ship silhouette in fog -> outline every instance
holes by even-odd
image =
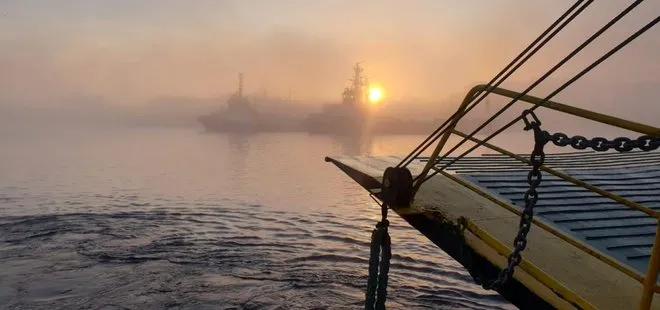
[[[230,96],[226,103],[227,107],[207,115],[200,116],[197,120],[205,127],[206,131],[213,132],[246,133],[271,132],[291,132],[299,130],[299,122],[294,119],[272,114],[259,112],[254,105],[243,93],[243,73],[239,74],[238,88],[236,92]]]
[[[350,86],[344,89],[342,96],[342,103],[325,105],[322,112],[311,114],[305,119],[303,127],[310,133],[339,134],[363,134],[368,130],[371,112],[370,107],[367,101],[368,87],[368,83],[366,77],[362,75],[364,71],[358,62],[353,69],[353,75]]]
[[[314,134],[326,134],[355,136],[376,135],[419,134],[425,134],[434,130],[440,120],[406,120],[387,115],[380,108],[379,104],[370,100],[370,91],[374,90],[369,83],[360,64],[356,63],[354,67],[350,86],[344,89],[342,96],[342,103],[326,105],[322,112],[309,115],[304,122],[304,127],[307,132]]]
[[[312,134],[351,136],[408,134],[425,134],[435,129],[441,120],[406,120],[386,115],[380,111],[378,106],[369,101],[369,94],[370,86],[360,63],[356,63],[353,69],[353,74],[349,86],[345,88],[342,94],[342,101],[338,103],[325,105],[321,112],[309,114],[306,118],[298,119],[259,111],[254,105],[243,93],[243,75],[239,74],[238,90],[228,99],[226,108],[198,118],[199,122],[210,132],[240,132],[244,133],[291,132],[306,132]]]

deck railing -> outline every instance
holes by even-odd
[[[509,98],[516,98],[521,101],[566,114],[627,130],[654,137],[660,137],[660,129],[655,127],[575,107],[557,102],[551,101],[505,89],[486,85],[477,85],[470,90],[443,134],[422,172],[417,178],[414,187],[417,191],[422,183],[429,178],[428,173],[433,169],[435,174],[440,173],[462,184],[506,209],[519,215],[523,213],[518,209],[485,193],[443,170],[450,166],[455,160],[439,168],[435,166],[450,154],[440,155],[451,135],[456,135],[467,141],[473,142],[526,164],[531,164],[531,161],[505,149],[494,145],[457,130],[457,126],[466,114],[466,109],[475,96],[485,91]],[[534,224],[601,261],[622,272],[642,284],[642,294],[639,306],[640,309],[649,309],[655,293],[660,293],[660,288],[657,284],[658,273],[660,265],[660,215],[655,210],[578,179],[546,166],[541,166],[540,170],[617,202],[631,209],[642,212],[657,220],[656,231],[650,259],[645,276],[641,276],[636,272],[616,260],[573,239],[541,221],[533,220]]]
[[[524,163],[532,164],[533,169],[529,176],[530,188],[526,195],[526,210],[522,211],[485,193],[479,193],[513,212],[525,216],[525,228],[531,216],[530,210],[537,198],[534,188],[540,180],[538,172],[543,171],[612,200],[630,209],[642,212],[656,221],[656,231],[650,259],[645,276],[641,275],[615,260],[571,238],[538,220],[532,222],[537,226],[553,234],[624,273],[643,284],[643,291],[639,307],[643,309],[649,309],[655,292],[660,294],[660,289],[657,284],[658,270],[660,263],[660,216],[655,210],[551,168],[543,165],[541,151],[535,149],[529,161],[506,150],[488,143],[490,139],[523,119],[529,125],[538,124],[535,119],[531,122],[525,117],[535,116],[534,111],[538,108],[544,108],[642,134],[644,137],[637,140],[635,146],[647,151],[658,148],[660,129],[650,126],[552,101],[551,99],[632,42],[660,22],[660,16],[656,16],[647,23],[596,59],[544,98],[535,97],[527,94],[531,91],[641,4],[644,0],[634,0],[569,53],[523,91],[519,93],[499,87],[503,82],[585,10],[595,0],[578,0],[555,21],[486,85],[478,85],[470,90],[455,113],[432,133],[394,168],[404,168],[438,141],[421,173],[414,180],[412,195],[416,193],[422,184],[434,175],[443,174],[458,182],[462,181],[444,170],[477,148],[484,146]],[[464,134],[456,129],[459,121],[485,98],[493,94],[513,99],[470,134]],[[534,105],[525,112],[482,140],[473,137],[481,130],[518,101],[526,102]],[[475,141],[476,145],[460,155],[449,159],[439,167],[436,166],[467,141]],[[443,149],[451,135],[461,136],[462,140],[441,156]],[[540,148],[548,142],[547,138],[538,138],[545,134],[536,126],[535,131],[536,148]],[[586,139],[582,137],[570,140],[581,148]],[[604,139],[592,140],[600,151]],[[631,144],[614,147],[620,151],[627,151]],[[463,185],[478,193],[479,189],[464,182]],[[525,248],[524,244],[516,247],[516,253]],[[565,145],[563,140],[552,140],[557,144]],[[521,228],[521,236],[526,237],[526,230]],[[615,139],[609,147],[621,141],[628,141]]]

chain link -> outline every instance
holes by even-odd
[[[621,137],[611,140],[601,137],[597,137],[590,139],[578,135],[570,138],[565,134],[560,132],[552,134],[544,132],[546,139],[552,142],[556,145],[562,147],[569,145],[576,149],[581,150],[589,148],[599,152],[607,151],[613,149],[619,152],[628,152],[638,148],[643,151],[652,151],[660,148],[660,137],[655,137],[648,135],[641,136],[637,139],[633,139],[625,137]]]
[[[535,145],[530,157],[532,168],[527,177],[529,187],[524,196],[525,207],[521,215],[518,233],[514,240],[514,249],[507,259],[507,265],[500,272],[497,278],[490,283],[484,283],[482,286],[486,289],[492,289],[496,290],[510,278],[513,274],[516,266],[521,262],[522,258],[520,253],[526,248],[527,242],[527,235],[532,225],[533,215],[533,210],[538,200],[538,193],[536,189],[541,183],[542,177],[540,169],[544,162],[545,158],[544,147],[548,141],[548,133],[540,129],[541,123],[533,112],[527,110],[523,112],[523,120],[525,124],[525,130],[534,130]],[[526,117],[530,116],[531,120]]]
[[[544,146],[549,142],[562,147],[569,145],[575,149],[582,150],[589,148],[599,152],[603,152],[613,149],[619,152],[628,152],[637,148],[643,151],[651,151],[660,148],[660,137],[645,135],[635,139],[621,137],[610,140],[602,137],[597,137],[590,139],[578,135],[569,138],[566,134],[560,132],[551,134],[540,128],[541,122],[532,111],[527,110],[523,112],[524,130],[533,130],[535,142],[534,149],[530,158],[532,169],[528,174],[527,179],[529,187],[524,196],[525,207],[521,215],[518,233],[514,240],[514,249],[507,258],[507,265],[500,272],[497,278],[493,282],[481,284],[484,288],[497,290],[513,275],[515,268],[522,260],[521,253],[527,246],[527,235],[532,225],[533,217],[533,210],[538,200],[537,187],[541,184],[542,176],[540,169],[545,160]]]

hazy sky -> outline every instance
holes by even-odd
[[[285,96],[290,86],[295,97],[303,99],[338,99],[349,78],[352,63],[362,61],[371,80],[382,85],[390,98],[415,96],[436,99],[463,92],[474,83],[487,81],[574,2],[563,0],[480,0],[382,0],[378,1],[318,0],[45,0],[0,0],[0,97],[5,100],[36,102],[80,94],[104,97],[117,102],[135,102],[161,96],[214,96],[233,90],[238,71],[245,72],[248,93],[266,89],[270,94]],[[588,77],[591,82],[659,83],[660,79],[660,26],[653,29]],[[590,7],[534,61],[516,76],[517,80],[527,81],[538,76],[630,2],[621,0],[599,0]],[[608,35],[604,37],[556,76],[565,77],[584,67],[594,56],[602,53],[660,13],[660,1],[650,0],[642,4]]]

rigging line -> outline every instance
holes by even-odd
[[[461,115],[457,116],[459,111],[456,111],[446,122],[451,121],[454,117],[458,117],[457,121],[461,119],[477,106],[478,104],[492,92],[492,88],[497,87],[509,77],[553,38],[566,26],[587,8],[594,0],[589,0],[589,1],[565,21],[549,36],[528,55],[498,82],[494,85],[487,85],[489,86],[483,95],[475,102],[470,103]],[[417,156],[427,148],[449,129],[447,126],[442,132],[438,133],[436,137],[423,149],[418,152]],[[415,158],[411,158],[405,165],[409,164]],[[474,98],[478,97],[481,91],[474,95]]]
[[[492,116],[470,134],[469,137],[472,137],[496,118],[512,106],[516,102],[553,73],[598,37],[632,10],[644,0],[637,0],[600,29],[551,69],[510,102],[499,110]],[[465,138],[461,141],[445,154],[435,161],[437,163],[444,159],[465,143],[469,139]],[[419,175],[415,178],[415,182],[419,178],[424,176]]]
[[[529,109],[530,112],[534,111],[580,78],[624,47],[628,44],[660,22],[660,16],[657,17],[633,34],[619,44],[583,70],[568,81],[558,88],[545,98],[539,102],[533,105],[533,107]],[[470,149],[443,166],[441,168],[433,167],[434,173],[425,178],[423,182],[426,181],[451,165],[485,143],[503,131],[507,129],[522,119],[524,115],[520,115],[486,138],[478,143]]]
[[[491,93],[492,93],[492,88],[499,87],[500,83],[501,84],[514,73],[528,60],[534,55],[553,38],[566,26],[571,22],[587,8],[595,0],[589,0],[585,5],[581,7],[561,25],[556,29],[539,45],[518,64],[498,82],[490,87],[485,91],[480,91],[473,97],[478,97],[482,93],[484,94],[477,101],[472,103],[463,113],[459,118],[460,119],[466,115]]]
[[[579,0],[565,12],[538,37],[530,44],[503,69],[494,77],[487,84],[489,87],[518,61],[525,54],[562,21],[569,14],[574,11],[576,7],[585,0]],[[432,133],[410,153],[395,167],[405,166],[407,165],[418,156],[440,137],[435,135],[443,134],[439,131],[449,123],[451,119],[457,115],[458,111],[450,117]],[[537,52],[535,51],[525,59],[505,77],[501,79],[495,87],[500,84],[520,67],[532,55]],[[583,10],[586,6],[590,5],[593,0],[589,0],[589,2],[582,8],[579,10]],[[480,95],[482,91],[480,91],[472,98],[475,98]],[[486,96],[490,93],[490,89],[486,91]],[[483,98],[476,102],[475,105],[479,103]],[[542,47],[547,41],[541,44]],[[432,137],[433,139],[429,142]]]
[[[409,154],[395,167],[406,166],[411,162],[432,144],[436,141],[443,132],[440,132],[452,119],[458,115],[458,111],[457,111],[451,116],[431,134]],[[489,87],[503,74],[526,53],[535,45],[561,21],[579,5],[585,0],[579,0],[561,16],[538,37],[522,52],[492,79],[487,85]],[[498,85],[504,81],[508,76],[516,71],[531,55],[530,55],[524,60],[496,85]],[[471,100],[471,102],[475,98],[480,95],[482,91],[479,91]],[[486,97],[490,92],[490,88],[486,92]],[[586,7],[594,0],[590,0]],[[478,101],[475,105],[479,103],[483,98]],[[548,42],[547,41],[543,43],[543,45]],[[535,50],[532,55],[536,52]]]
[[[482,129],[503,113],[535,87],[546,79],[567,62],[612,26],[636,7],[645,0],[637,0],[620,13],[606,24],[563,59],[526,89],[506,105],[499,110],[492,116],[467,136],[472,137]],[[435,161],[436,164],[447,157],[466,142],[469,138],[464,138],[445,154]],[[422,175],[418,175],[414,181],[416,181]]]

